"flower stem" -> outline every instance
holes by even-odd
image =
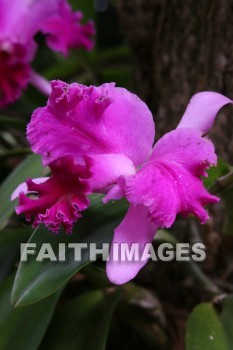
[[[221,192],[223,190],[233,184],[233,170],[227,174],[217,179],[213,186],[210,188],[210,192],[214,194]]]
[[[31,149],[29,148],[20,148],[18,149],[14,149],[5,151],[2,153],[0,153],[0,160],[2,160],[9,157],[22,156],[26,155],[31,154]]]
[[[34,71],[31,72],[30,82],[34,87],[38,89],[41,93],[47,96],[49,96],[51,92],[51,86],[49,81]]]
[[[207,277],[199,266],[194,262],[190,262],[189,265],[190,272],[192,273],[199,282],[212,296],[216,296],[222,294],[222,291]]]

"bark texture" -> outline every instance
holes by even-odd
[[[122,23],[124,34],[137,59],[137,67],[135,71],[135,90],[150,107],[155,117],[157,137],[170,130],[175,128],[183,113],[190,97],[196,92],[203,90],[210,90],[220,92],[233,99],[233,0],[203,0],[199,1],[193,0],[116,0],[117,7]],[[233,162],[232,118],[233,108],[227,108],[221,112],[216,122],[211,135],[214,139],[218,152],[225,160]]]

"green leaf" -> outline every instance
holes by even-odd
[[[129,47],[126,45],[119,45],[119,46],[102,49],[101,50],[95,49],[88,57],[92,64],[95,65],[96,59],[100,64],[101,62],[104,68],[107,64],[114,64],[112,63],[118,64],[126,61],[128,63],[129,67],[132,67],[132,58],[133,60],[132,54]]]
[[[20,157],[31,154],[31,152],[30,148],[24,148],[20,147],[22,148],[18,148],[4,151],[0,153],[0,162],[11,157]]]
[[[47,68],[43,71],[43,75],[48,79],[52,80],[55,76],[56,77],[60,79],[65,79],[81,71],[82,73],[83,69],[82,66],[75,56],[74,58],[69,58],[69,60],[63,58],[56,62],[51,66]]]
[[[82,250],[82,257],[81,261],[75,261],[74,256],[74,250],[67,247],[67,243],[96,243],[99,248],[105,243],[110,243],[112,239],[114,229],[122,219],[127,207],[126,201],[122,201],[103,205],[101,200],[102,196],[95,196],[89,209],[83,213],[83,217],[77,224],[72,235],[68,235],[62,232],[58,235],[53,235],[43,226],[39,227],[33,234],[28,243],[36,243],[37,246],[35,255],[31,255],[27,262],[20,262],[14,285],[12,296],[12,303],[18,306],[22,306],[35,303],[53,293],[60,288],[78,271],[84,266],[90,262],[89,253],[88,249]],[[65,247],[60,250],[61,255],[66,254],[66,261],[62,262],[56,261],[51,261],[47,259],[41,262],[35,261],[41,246],[45,242],[50,244],[56,256],[59,256],[59,243],[65,243]]]
[[[16,203],[16,201],[11,202],[11,195],[18,185],[25,181],[28,178],[33,178],[37,177],[44,176],[46,170],[42,166],[40,157],[35,155],[31,155],[24,160],[9,176],[0,186],[0,230],[6,225],[7,221],[11,215],[14,211]]]
[[[155,314],[159,316],[161,315],[157,309],[154,310],[154,314],[152,310],[148,310],[133,303],[122,303],[118,310],[119,318],[122,322],[122,323],[127,325],[127,330],[130,326],[132,334],[135,334],[135,338],[143,344],[142,346],[138,347],[139,346],[131,347],[126,347],[126,348],[141,349],[139,348],[148,349],[156,349],[154,350],[168,349],[170,350],[167,337],[164,331],[162,326],[160,326],[160,322],[153,323],[152,319],[153,319]],[[121,337],[121,333],[117,336],[121,339],[117,339],[117,341],[121,341],[123,342],[125,341],[119,337]],[[164,318],[161,317],[161,324],[163,324]],[[122,348],[122,345],[120,344],[119,348]],[[132,339],[130,343],[131,346]]]
[[[36,350],[38,347],[43,337],[51,318],[60,293],[56,293],[38,304],[20,309],[16,309],[11,305],[10,300],[13,278],[11,277],[6,280],[0,289],[0,335],[1,333],[0,342],[0,350]]]
[[[102,77],[104,81],[109,82],[114,81],[119,86],[123,86],[128,88],[130,87],[129,84],[131,81],[131,71],[129,67],[119,66],[120,67],[116,67],[112,66],[114,67],[106,67],[102,72]]]
[[[47,350],[63,350],[67,348],[70,350],[105,350],[109,327],[114,310],[120,297],[119,289],[118,291],[111,294],[105,294],[101,291],[90,292],[80,296],[62,306],[55,316],[49,328],[45,338],[40,349]]]
[[[10,229],[6,229],[0,233],[0,267],[1,265],[0,273],[0,281],[2,281],[5,277],[7,275],[8,271],[11,267],[15,261],[19,253],[20,249],[20,243],[22,243],[27,242],[32,232],[32,229],[28,227],[23,227],[25,228]]]
[[[223,324],[224,330],[226,337],[228,343],[229,349],[232,349],[233,343],[233,295],[226,297],[223,302],[223,306],[221,316],[221,320]]]
[[[210,303],[202,303],[197,306],[193,311],[190,316],[187,324],[186,341],[186,350],[229,350],[227,345],[225,336],[222,324],[212,304]]]

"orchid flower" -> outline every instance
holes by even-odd
[[[157,230],[163,227],[168,228],[173,224],[178,214],[187,217],[192,214],[199,218],[202,224],[208,220],[208,214],[204,208],[207,204],[218,202],[218,198],[208,193],[203,184],[201,176],[207,176],[206,169],[218,163],[213,144],[206,136],[214,121],[217,113],[225,104],[233,103],[230,99],[216,92],[202,92],[195,95],[191,100],[177,128],[166,134],[154,145],[155,130],[152,115],[145,103],[136,96],[125,89],[116,87],[113,83],[105,84],[99,87],[87,87],[76,83],[69,85],[60,81],[53,81],[51,94],[46,107],[35,110],[27,129],[27,136],[33,151],[42,156],[43,163],[51,168],[52,176],[48,179],[27,181],[27,192],[25,185],[16,190],[13,198],[19,197],[19,205],[16,209],[17,213],[25,213],[28,219],[34,217],[34,226],[43,223],[57,233],[62,224],[69,234],[74,223],[81,215],[81,211],[88,207],[88,194],[93,192],[104,193],[104,203],[124,197],[129,201],[129,209],[121,224],[115,229],[113,243],[127,243],[130,247],[132,243],[138,243],[142,249],[148,243],[152,241]],[[118,285],[131,280],[146,263],[146,261],[135,261],[129,262],[113,261],[111,251],[107,265],[107,273],[110,280]],[[32,199],[27,197],[28,192],[34,192],[38,198]]]
[[[4,106],[15,101],[20,97],[22,90],[26,88],[29,81],[45,94],[49,95],[50,91],[50,84],[44,79],[33,72],[30,65],[36,54],[36,48],[35,35],[40,32],[45,35],[47,44],[51,50],[60,52],[64,55],[68,55],[68,50],[72,48],[84,48],[90,51],[93,46],[92,37],[94,33],[94,26],[91,21],[84,25],[81,24],[82,16],[82,12],[73,12],[67,0],[0,0],[0,107]]]

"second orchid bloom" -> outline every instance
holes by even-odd
[[[6,106],[7,104],[15,102],[20,96],[23,89],[31,82],[45,94],[49,94],[50,90],[49,84],[41,77],[32,71],[31,64],[35,56],[37,47],[35,37],[37,33],[41,33],[45,35],[47,44],[49,48],[62,54],[67,55],[70,48],[83,48],[89,50],[93,49],[93,36],[95,32],[94,25],[91,21],[86,24],[81,24],[82,16],[82,12],[73,12],[67,0],[0,0],[0,107]]]
[[[27,136],[32,148],[33,152],[41,155],[45,166],[49,166],[51,170],[50,178],[29,180],[17,190],[13,197],[19,196],[19,205],[16,210],[18,214],[25,213],[28,220],[33,219],[33,227],[43,223],[56,233],[62,225],[69,234],[75,222],[79,219],[82,211],[88,208],[89,202],[88,195],[95,192],[105,194],[104,202],[126,198],[130,205],[127,213],[121,224],[115,229],[113,242],[132,244],[136,241],[143,248],[145,244],[152,241],[157,229],[163,227],[171,227],[178,214],[186,217],[191,213],[205,223],[209,216],[204,208],[208,203],[216,203],[219,199],[206,191],[201,177],[206,175],[206,169],[218,163],[213,144],[206,136],[213,123],[219,109],[232,101],[223,95],[213,92],[202,92],[195,95],[191,100],[177,128],[165,135],[154,145],[155,129],[151,111],[139,98],[125,89],[116,87],[113,83],[105,84],[99,87],[88,87],[74,83],[69,85],[61,81],[53,81],[51,94],[46,107],[35,110],[27,129]],[[107,264],[107,273],[110,280],[117,284],[125,283],[134,277],[146,262],[120,262],[114,261],[110,258]],[[31,192],[37,195],[37,199],[32,199],[26,195]]]

